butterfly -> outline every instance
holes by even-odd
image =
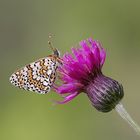
[[[61,60],[59,51],[55,48],[53,48],[50,41],[48,41],[49,45],[53,51],[53,54],[46,57],[38,60],[27,65],[13,73],[10,78],[10,82],[15,86],[20,88],[21,89],[32,91],[41,94],[45,94],[49,92],[55,81],[56,77],[56,73],[57,69],[61,63]]]

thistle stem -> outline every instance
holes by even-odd
[[[126,121],[127,121],[130,126],[135,130],[138,135],[140,135],[140,128],[134,121],[131,117],[127,112],[121,103],[120,103],[116,105],[115,109],[122,118]]]

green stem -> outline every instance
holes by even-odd
[[[122,118],[127,121],[130,126],[135,130],[138,135],[140,135],[140,128],[134,121],[131,117],[127,112],[121,103],[120,103],[116,105],[115,109]]]

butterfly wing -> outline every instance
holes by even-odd
[[[55,80],[56,76],[56,70],[58,66],[58,61],[57,63],[56,59],[51,56],[48,56],[48,57],[41,59],[35,62],[29,64],[12,74],[10,78],[10,82],[17,87],[27,90],[36,92],[42,94],[48,93],[50,91],[51,87]]]

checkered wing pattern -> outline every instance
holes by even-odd
[[[40,94],[44,94],[49,92],[55,80],[56,76],[56,70],[58,66],[58,64],[57,59],[52,56],[47,56],[49,57],[44,58],[29,64],[13,73],[10,78],[10,82],[17,87],[21,88],[22,89],[36,92]]]

